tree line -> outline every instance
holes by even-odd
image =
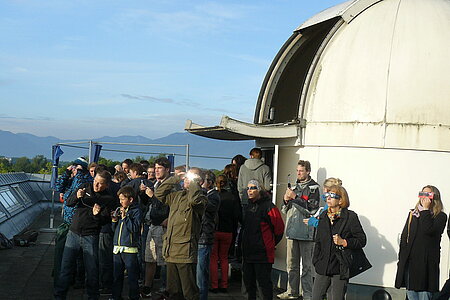
[[[52,168],[52,161],[44,156],[42,155],[37,155],[33,158],[23,157],[9,159],[5,157],[0,157],[0,173],[20,172],[31,173],[47,174],[51,174]],[[101,157],[100,156],[98,163],[103,164],[109,167],[113,167],[118,164],[121,164],[121,161],[113,160]],[[143,160],[147,160],[152,164],[157,158],[165,156],[165,154],[160,154],[157,156],[150,156],[148,159],[142,156],[137,156],[132,160],[135,162],[139,162]],[[71,163],[71,161],[61,161],[59,165],[58,172],[61,175],[65,170]]]

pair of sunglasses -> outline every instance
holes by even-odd
[[[432,192],[419,192],[418,197],[426,197],[430,199],[433,199],[434,197],[434,193]]]
[[[341,196],[335,193],[331,192],[327,192],[325,193],[324,194],[325,198],[329,198],[328,197],[335,199],[340,199],[341,197]]]
[[[251,186],[246,188],[248,190],[257,190],[258,189],[257,186]]]

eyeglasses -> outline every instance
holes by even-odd
[[[329,197],[335,199],[340,199],[341,197],[341,196],[335,193],[331,192],[327,192],[323,194],[325,195],[324,196],[327,198]]]
[[[432,192],[419,192],[418,196],[421,197],[426,197],[430,199],[433,199],[434,197],[434,193]]]
[[[246,190],[257,190],[258,189],[257,186],[251,186],[246,188],[248,189]]]

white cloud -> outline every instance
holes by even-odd
[[[162,33],[177,33],[180,35],[192,35],[214,33],[225,31],[236,23],[236,20],[244,18],[252,10],[251,6],[236,4],[210,2],[202,5],[190,6],[186,5],[181,8],[177,8],[171,7],[166,9],[162,8],[158,10],[142,9],[128,9],[108,21],[106,27],[109,28],[112,26],[124,30],[138,30],[142,29],[146,32],[159,35]]]
[[[12,70],[12,72],[17,73],[25,73],[29,71],[27,68],[21,67],[14,67]]]

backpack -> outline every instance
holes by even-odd
[[[1,233],[0,234],[0,249],[9,249],[13,247],[13,245],[12,241],[7,238],[6,237],[6,236]]]
[[[13,238],[14,243],[16,246],[20,246],[24,247],[26,246],[30,246],[30,243],[34,243],[37,241],[38,233],[37,231],[33,230],[29,230],[17,235],[16,234]]]

